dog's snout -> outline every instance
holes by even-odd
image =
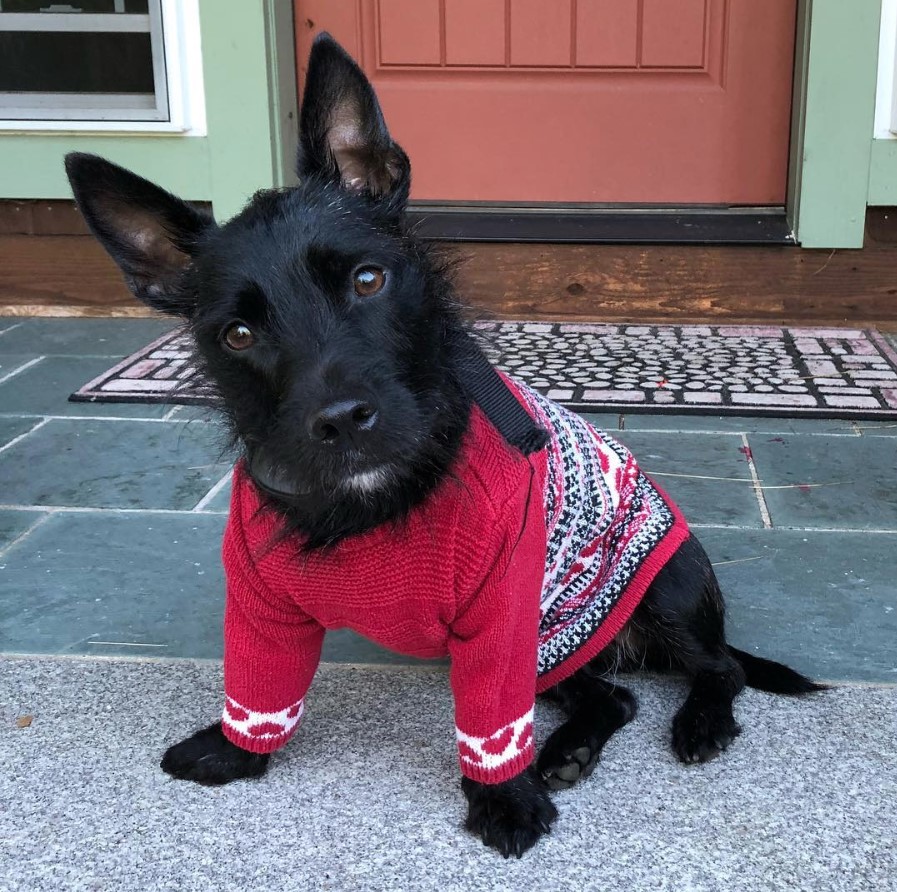
[[[371,402],[360,400],[343,400],[329,404],[313,413],[309,422],[309,433],[313,439],[327,445],[338,446],[359,445],[362,439],[375,428],[379,420],[379,411]]]

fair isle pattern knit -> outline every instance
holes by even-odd
[[[222,726],[227,728],[231,740],[252,751],[258,750],[260,744],[265,752],[270,748],[280,746],[290,738],[299,724],[304,710],[304,699],[300,699],[297,703],[276,712],[264,712],[254,711],[238,703],[228,695],[222,715]]]
[[[493,772],[501,769],[515,760],[524,760],[527,765],[532,758],[534,745],[533,730],[534,709],[531,708],[525,715],[503,727],[488,737],[477,737],[464,733],[461,729],[456,727],[459,757],[462,766],[466,764],[475,769]]]
[[[538,664],[538,675],[544,676],[561,666],[596,634],[639,571],[643,563],[673,527],[677,519],[661,495],[639,469],[630,451],[580,418],[531,389],[517,386],[535,418],[550,432],[544,497],[547,529],[547,549],[541,604]]]

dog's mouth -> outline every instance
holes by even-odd
[[[271,458],[263,448],[254,449],[249,457],[248,464],[250,476],[261,489],[270,495],[282,498],[295,500],[313,495],[314,490],[298,483],[288,470]],[[350,468],[327,488],[334,494],[341,492],[349,492],[368,494],[384,489],[395,476],[393,468],[387,463],[372,464],[360,463]]]
[[[256,449],[250,454],[248,464],[250,476],[259,487],[270,495],[292,498],[297,498],[309,494],[310,490],[304,489],[290,476],[286,470],[276,462],[262,449]]]

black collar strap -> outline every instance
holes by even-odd
[[[549,443],[549,433],[533,419],[492,365],[471,335],[465,334],[458,345],[458,368],[460,380],[467,393],[480,407],[488,419],[508,443],[526,455],[539,451]]]

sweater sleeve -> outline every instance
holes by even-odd
[[[533,723],[537,669],[540,599],[545,557],[545,529],[540,494],[526,488],[499,517],[490,519],[490,538],[493,544],[484,546],[486,540],[469,543],[468,555],[484,555],[474,575],[480,583],[460,616],[452,624],[449,646],[451,662],[450,677],[455,704],[456,732],[461,770],[465,776],[483,783],[498,783],[514,777],[530,764],[534,756]]]
[[[296,730],[302,716],[305,696],[318,666],[325,630],[292,602],[267,588],[258,574],[238,529],[239,525],[232,516],[224,542],[224,558],[227,580],[224,668],[225,684],[225,704],[222,717],[222,731],[231,742],[254,753],[269,753],[283,746]]]

